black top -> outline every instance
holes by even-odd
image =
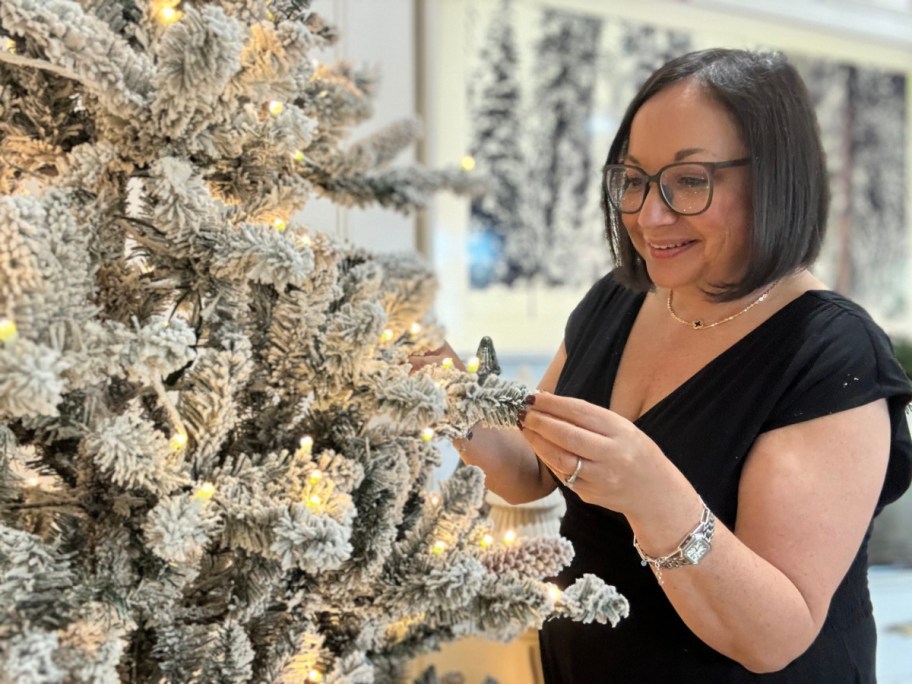
[[[713,360],[635,421],[689,480],[720,521],[734,529],[741,469],[755,440],[763,432],[856,407],[884,397],[888,401],[892,434],[889,466],[878,509],[906,491],[912,478],[912,443],[903,410],[912,397],[912,385],[896,360],[887,337],[862,308],[831,291],[810,291],[798,297]],[[702,643],[679,618],[648,567],[643,567],[632,545],[632,531],[624,516],[585,502],[562,486],[568,508],[560,532],[573,542],[577,556],[556,582],[563,588],[585,573],[594,573],[616,588],[630,600],[630,615],[615,628],[552,619],[540,632],[545,681],[575,684],[677,682],[712,683],[773,682],[837,684],[875,681],[875,630],[867,582],[867,534],[858,554],[834,596],[821,634],[806,653],[777,674],[756,675]],[[569,317],[565,337],[567,356],[555,393],[577,397],[607,408],[624,346],[645,297],[616,283],[610,273],[593,287]]]

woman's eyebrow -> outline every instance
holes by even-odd
[[[693,154],[703,152],[707,152],[708,150],[701,148],[685,148],[675,153],[674,157],[674,161],[679,161]],[[640,166],[641,162],[634,156],[628,153],[624,158]]]

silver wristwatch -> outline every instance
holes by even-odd
[[[663,557],[653,557],[645,554],[634,535],[633,544],[640,557],[642,566],[652,565],[661,580],[661,570],[682,567],[688,565],[696,565],[706,556],[711,549],[711,544],[715,526],[715,516],[702,500],[703,509],[700,521],[694,529],[684,537],[675,550]]]

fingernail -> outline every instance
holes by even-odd
[[[524,408],[519,411],[518,416],[518,421],[523,423],[527,415],[527,410]]]
[[[525,404],[530,405],[534,405],[535,401],[535,395],[530,394],[525,397],[524,402]]]
[[[522,420],[517,419],[516,424],[519,430],[521,431],[524,429],[524,425],[522,421]]]

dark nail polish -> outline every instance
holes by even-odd
[[[520,422],[524,422],[527,415],[527,410],[525,409],[521,409],[518,414],[518,421]]]
[[[522,421],[523,420],[517,420],[516,423],[517,426],[520,431],[521,431],[524,429],[524,425]]]
[[[534,405],[535,401],[535,395],[529,394],[531,395],[526,396],[524,400],[525,404],[530,405]]]

